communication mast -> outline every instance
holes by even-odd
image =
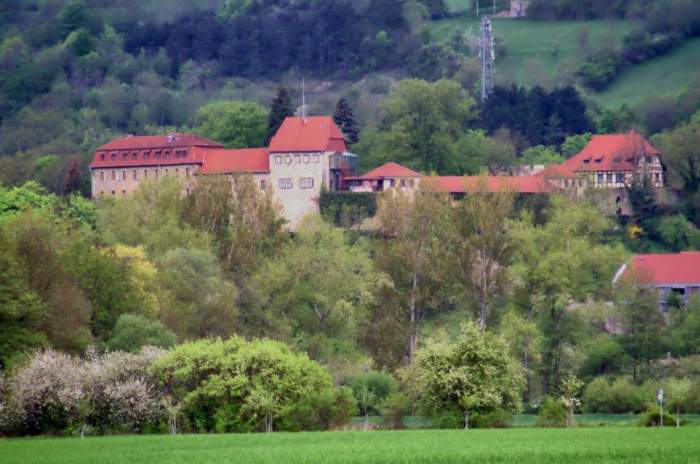
[[[492,93],[494,88],[493,77],[493,67],[495,60],[494,38],[491,18],[488,16],[484,16],[481,21],[480,48],[480,55],[482,71],[482,76],[481,99],[484,103]]]

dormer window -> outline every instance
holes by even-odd
[[[598,165],[599,164],[602,162],[603,158],[604,157],[599,157],[601,158],[596,158],[595,161]]]
[[[105,161],[105,154],[103,153],[100,154],[100,159],[101,161]]]
[[[584,160],[583,158],[583,163],[585,164],[589,164],[591,160],[591,158],[585,158]]]
[[[134,151],[133,153],[132,151],[132,160],[137,160],[138,158],[138,152]]]
[[[160,159],[161,155],[160,151],[155,151],[155,157],[156,159]]]
[[[165,159],[167,160],[170,159],[170,152],[169,150],[166,150],[163,152],[164,158]]]
[[[126,161],[128,160],[128,152],[124,152],[123,155],[123,160]]]
[[[115,152],[114,151],[111,155],[111,157],[112,161],[116,161],[117,157],[117,153]]]

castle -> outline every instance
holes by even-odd
[[[334,191],[343,189],[344,178],[354,171],[357,156],[348,152],[343,135],[330,117],[288,117],[283,123],[266,148],[257,148],[230,150],[219,144],[196,135],[178,134],[159,136],[126,136],[99,147],[90,166],[93,196],[123,197],[134,191],[142,180],[164,176],[183,177],[188,192],[198,175],[223,175],[231,177],[243,174],[251,175],[263,188],[269,186],[282,208],[282,213],[293,229],[304,216],[318,211],[318,201],[322,187]]]
[[[267,147],[231,150],[197,135],[177,134],[158,136],[126,136],[99,147],[90,166],[93,196],[123,197],[134,191],[142,180],[167,176],[183,177],[186,190],[191,190],[198,176],[213,175],[232,177],[243,174],[252,176],[263,189],[269,187],[282,208],[282,213],[293,230],[305,215],[318,213],[321,190],[363,192],[377,192],[396,188],[410,191],[417,187],[424,175],[396,163],[388,163],[360,176],[355,175],[357,156],[349,152],[342,133],[329,116],[287,117]],[[659,151],[638,133],[630,132],[625,134],[595,135],[582,151],[559,165],[548,166],[527,175],[483,177],[445,176],[433,177],[438,188],[457,196],[484,190],[491,192],[506,190],[525,195],[550,193],[557,191],[580,197],[588,189],[606,189],[618,215],[628,212],[626,189],[638,176],[645,176],[656,189],[664,188],[663,170]]]

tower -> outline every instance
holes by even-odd
[[[494,85],[493,80],[493,65],[495,61],[495,55],[493,31],[491,18],[488,16],[484,16],[481,21],[480,48],[480,54],[482,73],[481,99],[484,103],[493,92]]]

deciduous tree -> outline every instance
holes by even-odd
[[[460,412],[463,416],[465,429],[469,428],[470,416],[491,412],[498,408],[514,413],[521,409],[522,377],[509,355],[506,343],[490,331],[482,332],[474,323],[468,323],[463,326],[461,334],[454,342],[446,341],[433,341],[420,351],[418,357],[419,384],[421,392],[421,401],[425,412],[432,414]]]

